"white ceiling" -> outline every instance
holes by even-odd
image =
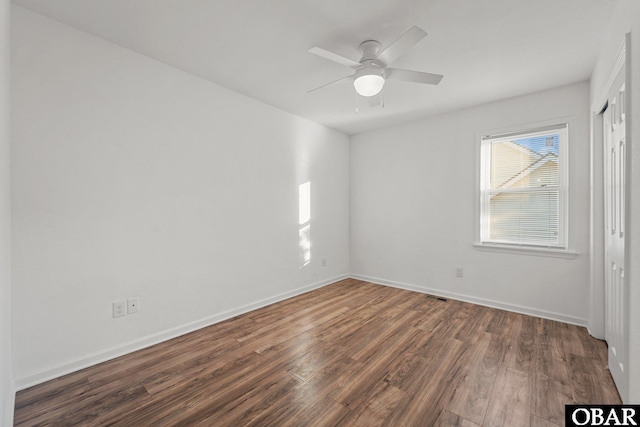
[[[506,98],[588,79],[596,60],[604,30],[618,0],[12,0],[17,4],[132,50],[279,108],[349,134],[353,134],[420,117]],[[414,25],[419,26],[430,34],[394,63],[393,67],[445,75],[438,87],[389,80],[384,88],[385,107],[369,108],[361,97],[359,113],[355,114],[355,93],[351,85],[333,87],[309,94],[308,90],[350,74],[352,70],[307,53],[308,47],[317,46],[359,59],[357,49],[361,41],[372,39],[380,41],[383,49]]]

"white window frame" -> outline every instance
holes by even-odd
[[[571,119],[559,119],[552,121],[526,125],[476,134],[477,147],[477,166],[478,170],[477,191],[478,196],[476,241],[474,245],[477,249],[511,253],[523,253],[533,255],[552,256],[572,258],[576,256],[577,252],[569,249],[569,152]],[[555,245],[550,245],[533,243],[527,244],[516,242],[492,240],[488,238],[488,193],[497,191],[487,188],[489,170],[485,167],[489,144],[493,141],[510,138],[549,133],[550,131],[562,133],[558,156],[559,166],[559,231],[559,242]],[[519,189],[511,191],[523,192],[534,191],[545,191],[538,189]],[[506,192],[510,190],[499,190]]]

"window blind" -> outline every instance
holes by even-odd
[[[482,198],[481,221],[481,241],[485,243],[495,243],[555,247],[566,247],[565,231],[566,161],[567,125],[555,126],[515,133],[482,137],[482,175],[481,186]]]

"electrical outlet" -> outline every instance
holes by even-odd
[[[456,267],[455,269],[455,273],[456,277],[463,277],[463,267]]]
[[[322,267],[326,267],[327,263],[327,262],[326,258],[322,258]]]
[[[135,313],[139,311],[139,297],[132,297],[127,300],[127,314],[130,314]]]
[[[126,301],[122,300],[117,301],[113,302],[113,317],[115,318],[125,316],[127,313],[127,306]]]

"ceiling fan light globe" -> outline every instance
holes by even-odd
[[[385,81],[382,69],[376,66],[369,66],[367,67],[361,68],[356,71],[354,82],[354,86],[357,93],[365,97],[370,97],[379,93],[383,88]]]
[[[354,80],[354,87],[358,94],[365,97],[370,97],[375,95],[379,93],[382,89],[384,85],[385,81],[381,76],[373,75],[365,75],[367,76],[362,76]]]

